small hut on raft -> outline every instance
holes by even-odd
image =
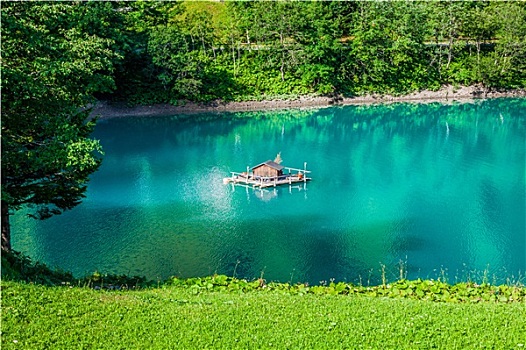
[[[300,182],[306,182],[311,180],[311,178],[306,176],[311,172],[306,170],[306,163],[304,163],[304,168],[302,169],[288,167],[280,165],[276,160],[273,161],[269,160],[252,167],[253,168],[247,167],[247,172],[231,172],[231,177],[223,178],[223,183],[228,184],[228,183],[237,184],[250,185],[261,188],[280,185],[289,184]],[[284,174],[284,170],[288,170],[288,174]]]
[[[263,177],[278,177],[283,175],[283,172],[284,166],[281,165],[273,161],[269,160],[265,162],[257,165],[252,168],[252,172],[254,176]]]

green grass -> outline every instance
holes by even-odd
[[[323,349],[363,348],[374,349],[434,348],[463,349],[470,348],[519,349],[526,346],[526,304],[522,302],[507,303],[491,302],[474,303],[470,302],[448,303],[402,298],[373,297],[365,294],[332,295],[328,294],[292,293],[285,288],[263,288],[244,290],[195,288],[186,284],[166,285],[157,288],[132,291],[95,290],[87,287],[54,287],[8,281],[2,281],[2,349],[243,349],[290,348]]]
[[[67,272],[51,269],[19,253],[4,253],[2,257],[2,278],[1,349],[283,349],[357,349],[426,349],[430,348],[451,349],[520,349],[526,347],[526,289],[522,283],[495,286],[485,283],[464,282],[453,285],[433,280],[400,281],[373,286],[356,286],[344,283],[330,283],[325,286],[309,286],[305,284],[267,283],[263,280],[246,281],[220,275],[201,278],[173,279],[157,283],[137,277],[119,276],[96,273],[78,280]]]

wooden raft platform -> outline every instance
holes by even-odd
[[[231,177],[227,177],[223,179],[223,184],[230,184],[228,183],[247,185],[259,188],[274,187],[282,185],[298,183],[310,181],[311,177],[306,176],[311,172],[306,170],[306,163],[304,163],[304,169],[293,168],[282,166],[272,161],[268,161],[255,166],[250,172],[250,167],[247,167],[247,172],[231,172]],[[288,174],[284,174],[282,170],[288,170]]]

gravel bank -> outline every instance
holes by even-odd
[[[207,103],[200,103],[188,102],[180,106],[175,106],[168,104],[160,104],[145,106],[128,107],[124,104],[118,104],[101,101],[97,102],[92,112],[93,116],[97,115],[101,118],[108,118],[132,116],[156,116],[213,112],[227,112],[298,108],[321,107],[336,105],[351,105],[410,101],[417,102],[441,102],[463,100],[469,100],[481,98],[512,97],[526,97],[526,90],[500,91],[492,91],[485,94],[482,88],[476,86],[455,88],[451,86],[446,86],[437,91],[430,91],[426,90],[402,96],[376,95],[368,95],[350,98],[336,97],[301,97],[295,100],[275,100],[232,102],[215,101]]]

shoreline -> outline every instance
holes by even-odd
[[[94,106],[90,116],[99,116],[100,119],[138,116],[168,116],[180,114],[193,114],[227,112],[236,112],[274,110],[293,108],[308,108],[353,105],[361,105],[387,103],[406,102],[428,103],[437,102],[468,101],[472,100],[505,97],[526,97],[526,90],[494,91],[485,92],[480,86],[460,87],[446,86],[436,91],[425,90],[401,96],[379,95],[371,94],[355,97],[303,96],[294,100],[271,100],[232,102],[213,101],[205,103],[187,102],[183,105],[176,106],[168,104],[159,104],[129,107],[122,103],[110,103],[106,101],[98,101]]]

